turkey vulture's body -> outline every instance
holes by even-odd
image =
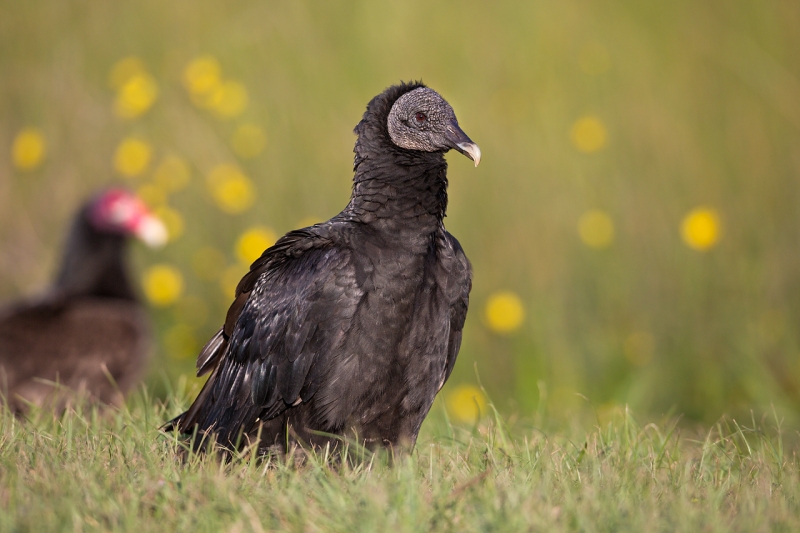
[[[258,259],[240,283],[223,329],[205,346],[198,360],[198,375],[211,371],[211,376],[190,409],[167,425],[184,433],[214,433],[219,443],[230,446],[260,438],[259,448],[284,450],[291,441],[317,447],[339,441],[330,434],[349,436],[368,446],[412,445],[436,395],[451,372],[459,350],[471,284],[471,267],[457,240],[442,225],[447,203],[446,151],[453,147],[479,162],[480,151],[459,128],[451,108],[438,94],[418,83],[391,87],[373,99],[356,129],[355,172],[352,197],[347,207],[330,221],[288,233]]]
[[[67,240],[59,274],[53,286],[40,297],[11,304],[0,311],[0,390],[12,410],[19,414],[25,413],[29,404],[51,407],[60,411],[76,391],[106,403],[119,403],[126,392],[142,378],[149,351],[149,327],[147,317],[137,300],[126,271],[124,253],[129,234],[135,234],[156,244],[163,239],[163,226],[147,213],[140,201],[125,191],[111,190],[92,198],[76,215]]]

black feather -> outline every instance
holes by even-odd
[[[365,444],[412,445],[437,392],[450,374],[459,349],[471,285],[471,267],[457,241],[443,227],[447,201],[447,166],[444,156],[446,139],[429,136],[417,139],[413,131],[398,141],[386,126],[399,98],[425,86],[412,82],[390,87],[371,101],[356,131],[353,192],[350,202],[340,214],[326,222],[288,233],[256,260],[241,281],[222,330],[205,346],[198,360],[198,370],[215,369],[190,410],[170,425],[185,433],[214,431],[220,443],[235,444],[242,434],[253,439],[260,431],[262,447],[281,446],[296,438],[313,445],[324,445],[329,439],[318,436],[320,432],[357,435]],[[425,105],[439,106],[429,116],[443,116],[462,134],[449,105],[427,88]],[[419,150],[400,147],[417,144],[434,148]]]

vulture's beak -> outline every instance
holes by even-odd
[[[457,121],[453,120],[447,128],[446,137],[452,148],[467,156],[474,161],[476,168],[480,162],[481,154],[480,148],[460,129]]]
[[[154,248],[159,248],[166,244],[168,237],[167,229],[163,222],[158,218],[150,213],[145,213],[136,222],[133,229],[133,234],[148,246]]]

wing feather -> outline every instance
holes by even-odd
[[[249,432],[259,420],[274,418],[298,400],[308,401],[316,391],[321,380],[318,369],[327,368],[326,360],[331,357],[342,338],[343,325],[350,322],[360,297],[349,250],[336,248],[323,239],[317,239],[316,246],[309,245],[312,236],[302,230],[288,234],[254,263],[237,288],[237,296],[228,313],[224,327],[209,341],[198,359],[198,371],[214,370],[198,398],[179,422],[179,430],[190,434],[196,425],[202,432],[213,428],[221,442],[234,443],[240,431]]]
[[[452,277],[454,284],[453,290],[457,293],[456,299],[450,310],[450,329],[448,342],[446,366],[442,382],[439,388],[446,382],[453,370],[462,341],[462,333],[467,314],[469,302],[469,296],[472,286],[472,275],[471,266],[460,244],[455,237],[446,232],[447,239],[454,252],[457,268]]]

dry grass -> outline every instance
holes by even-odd
[[[154,182],[154,168],[166,155],[177,154],[190,164],[189,187],[168,196],[168,205],[184,219],[184,234],[161,253],[135,252],[137,269],[163,262],[183,275],[184,293],[174,306],[153,309],[161,345],[149,386],[162,398],[168,389],[157,376],[191,375],[196,351],[219,326],[232,295],[220,289],[245,271],[233,246],[246,229],[264,224],[280,235],[308,217],[328,218],[348,201],[354,127],[368,99],[398,79],[422,78],[452,102],[462,125],[486,154],[478,170],[457,154],[450,156],[451,203],[446,225],[461,241],[476,271],[460,361],[449,385],[474,381],[473,362],[502,412],[544,412],[555,419],[569,419],[587,408],[574,392],[585,394],[603,411],[626,404],[651,419],[671,410],[708,424],[726,413],[739,417],[772,405],[795,424],[800,403],[800,277],[800,205],[797,175],[800,170],[800,9],[796,0],[676,2],[549,0],[537,2],[407,2],[395,5],[367,2],[169,2],[147,0],[131,3],[5,1],[0,22],[0,153],[4,155],[18,131],[30,126],[41,128],[49,146],[43,165],[32,172],[15,171],[7,157],[0,155],[0,299],[41,288],[52,271],[64,225],[79,200],[97,186],[120,180],[135,188]],[[248,107],[237,117],[224,120],[191,104],[181,74],[190,60],[205,53],[218,58],[224,77],[242,82],[250,95]],[[132,55],[140,57],[160,89],[153,107],[133,120],[114,116],[115,92],[107,83],[115,62]],[[255,186],[255,206],[238,216],[219,211],[207,189],[207,177],[218,164],[238,163]],[[705,253],[688,248],[680,238],[681,219],[699,204],[716,209],[722,224],[721,240]],[[493,331],[483,316],[487,300],[498,289],[518,294],[526,312],[520,329],[505,335]],[[126,180],[113,169],[114,152],[131,135],[153,146],[153,160],[141,177]],[[582,214],[594,208],[606,213],[614,225],[613,240],[602,250],[585,246],[577,230]],[[257,157],[242,160],[230,146],[234,131],[245,122],[264,128],[268,145]],[[574,124],[588,114],[605,126],[606,142],[597,152],[581,153],[570,134]],[[202,277],[196,271],[196,254],[203,245],[213,247],[223,259],[216,276]]]
[[[2,531],[274,531],[610,531],[795,531],[800,525],[800,471],[796,451],[797,435],[785,435],[774,419],[744,423],[724,419],[704,433],[678,430],[674,420],[640,427],[629,413],[622,411],[601,428],[544,431],[518,423],[511,428],[499,418],[470,429],[452,426],[436,415],[427,423],[413,455],[397,458],[390,467],[385,456],[369,456],[333,466],[313,454],[301,465],[292,460],[260,460],[246,454],[224,464],[208,456],[191,456],[184,462],[175,455],[181,445],[158,431],[156,426],[183,405],[162,405],[138,394],[127,409],[104,414],[78,409],[59,418],[40,412],[23,424],[4,412],[0,440],[0,524]]]

